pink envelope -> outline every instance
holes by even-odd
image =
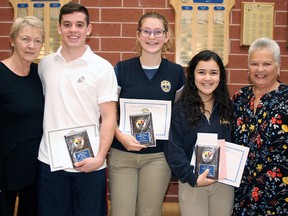
[[[219,170],[218,179],[223,179],[227,177],[226,164],[226,153],[225,140],[223,139],[219,139],[217,143],[220,148],[220,155],[219,166]]]

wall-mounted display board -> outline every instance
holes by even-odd
[[[10,0],[11,3],[14,9],[14,18],[27,16],[28,15],[36,16],[37,17],[44,22],[45,33],[45,37],[44,44],[38,59],[41,59],[45,55],[50,53],[55,52],[60,45],[60,35],[58,34],[57,27],[60,9],[62,5],[68,2],[70,0],[46,0],[42,1],[30,0]]]
[[[228,63],[229,51],[229,18],[230,12],[235,3],[235,0],[170,0],[170,3],[173,7],[175,11],[175,59],[177,63],[185,67],[194,55],[205,49],[214,50],[221,57],[225,65]]]
[[[258,3],[248,2],[242,2],[241,5],[241,45],[246,46],[244,45],[249,45],[255,40],[258,38],[263,37],[267,37],[273,39],[274,19],[274,3],[264,3],[256,2]]]

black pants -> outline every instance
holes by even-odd
[[[62,170],[51,172],[50,166],[41,162],[39,167],[38,190],[38,196],[39,212],[40,216],[107,216],[106,189],[106,169],[95,171],[89,173],[77,172],[67,172]]]
[[[36,185],[33,185],[18,191],[11,191],[7,190],[1,191],[0,196],[0,216],[13,216],[14,214],[15,205],[17,196],[18,194],[18,209],[15,210],[19,213],[16,214],[19,216],[37,216],[37,189]]]

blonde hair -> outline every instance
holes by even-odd
[[[169,34],[169,40],[164,44],[162,52],[166,52],[173,48],[173,34],[169,26],[167,19],[162,15],[156,12],[148,12],[141,16],[138,22],[138,25],[137,30],[139,35],[142,25],[146,18],[154,18],[158,19],[162,22],[166,34]],[[142,48],[139,41],[137,39],[136,41],[136,50],[139,55],[141,55],[142,49]]]
[[[34,16],[27,16],[25,17],[20,17],[16,18],[16,19],[13,24],[10,33],[10,39],[13,40],[17,37],[19,33],[23,28],[28,26],[29,27],[35,28],[35,29],[39,30],[42,36],[42,41],[44,41],[45,34],[44,31],[44,25],[42,21],[38,18]]]

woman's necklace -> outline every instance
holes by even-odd
[[[207,103],[211,101],[211,99],[212,101],[214,97],[213,95],[210,99],[202,103]]]
[[[210,118],[212,111],[212,104],[208,103],[214,99],[214,97],[213,95],[210,99],[204,102],[203,101],[204,107],[204,114],[209,122]]]

